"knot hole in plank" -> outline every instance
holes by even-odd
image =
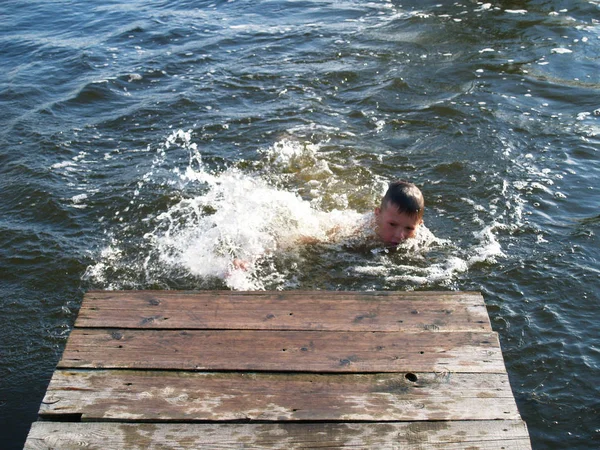
[[[406,379],[411,382],[416,382],[418,381],[418,377],[416,374],[412,373],[406,373],[405,376]]]

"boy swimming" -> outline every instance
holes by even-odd
[[[383,197],[379,206],[371,213],[363,215],[364,220],[355,227],[343,227],[339,225],[334,226],[320,236],[310,235],[297,235],[293,242],[303,244],[334,243],[345,242],[351,246],[361,247],[365,245],[383,245],[388,248],[395,248],[406,240],[415,237],[420,226],[423,222],[424,200],[422,193],[414,184],[404,180],[397,180],[390,183],[388,189]],[[234,269],[248,270],[254,264],[246,260],[235,257],[232,262]]]
[[[412,183],[404,180],[397,180],[390,183],[388,189],[383,198],[379,207],[375,208],[373,229],[378,239],[385,245],[389,247],[396,247],[401,243],[407,239],[415,237],[419,226],[421,225],[424,211],[424,198],[419,188]]]

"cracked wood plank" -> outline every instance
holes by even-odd
[[[403,374],[332,374],[238,373],[234,372],[206,373],[158,371],[110,370],[61,370],[54,373],[41,407],[39,416],[51,420],[59,420],[61,416],[79,417],[83,420],[168,421],[235,421],[239,420],[266,421],[408,421],[469,420],[497,420],[520,419],[506,374],[413,373]]]

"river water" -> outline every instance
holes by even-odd
[[[600,447],[599,232],[600,3],[596,1],[524,0],[485,2],[354,0],[104,1],[3,1],[0,7],[1,196],[0,201],[0,434],[3,448],[21,449],[87,289],[200,289],[475,290],[483,292],[494,330],[499,333],[511,382],[521,414],[528,425],[534,449],[591,449]],[[390,180],[406,178],[420,186],[426,198],[425,226],[415,241],[394,251],[327,240],[327,229],[348,230],[369,216]],[[248,262],[246,271],[233,267],[235,258]],[[322,243],[297,244],[299,236]]]

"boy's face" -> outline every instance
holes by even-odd
[[[420,218],[399,212],[394,204],[388,204],[383,208],[375,208],[376,228],[376,232],[378,236],[386,245],[395,247],[405,240],[414,237],[418,228],[422,222]]]

